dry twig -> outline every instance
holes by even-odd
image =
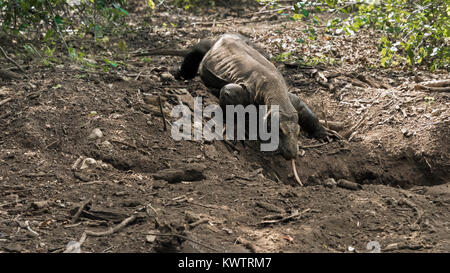
[[[121,223],[116,226],[105,231],[100,232],[96,232],[88,230],[84,231],[87,235],[96,236],[96,237],[110,235],[122,229],[130,223],[134,221],[136,218],[135,214],[123,220]]]
[[[2,47],[0,45],[0,51],[1,49],[2,53],[6,59],[17,67],[23,74],[27,79],[30,79],[24,70],[19,66],[17,62],[16,62],[12,59],[9,57],[8,56]]]
[[[82,212],[86,207],[87,206],[91,203],[91,199],[89,199],[81,203],[79,208],[72,218],[71,223],[74,224],[78,219]]]
[[[297,211],[299,210],[294,211],[291,215],[285,216],[280,215],[281,217],[280,219],[270,220],[266,220],[259,223],[259,225],[275,224],[276,223],[289,221],[293,219],[297,218],[301,216],[312,209],[309,208],[307,209],[306,209],[301,212]]]

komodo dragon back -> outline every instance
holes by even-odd
[[[287,160],[296,157],[298,150],[298,141],[299,129],[297,112],[290,100],[288,96],[288,88],[282,75],[271,62],[237,35],[231,34],[224,34],[217,40],[204,57],[200,65],[199,72],[203,82],[209,87],[220,89],[227,84],[231,83],[245,86],[250,95],[250,104],[263,105],[269,106],[274,105],[279,105],[280,135],[280,149],[282,154]]]

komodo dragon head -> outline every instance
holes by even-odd
[[[298,123],[298,117],[297,112],[287,113],[281,111],[277,114],[279,114],[279,120],[280,138],[279,149],[282,155],[286,160],[290,160],[297,157],[298,149],[298,138],[300,130],[300,127]]]

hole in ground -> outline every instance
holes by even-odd
[[[308,185],[314,185],[327,178],[342,179],[346,179],[361,184],[383,184],[396,187],[409,188],[413,186],[429,186],[443,184],[449,181],[449,171],[436,161],[432,168],[420,157],[409,151],[397,155],[393,155],[381,149],[374,151],[369,151],[362,144],[352,143],[344,147],[339,143],[331,143],[316,149],[317,148],[307,150],[304,156],[297,158],[297,170],[302,180]],[[248,149],[241,152],[242,160],[252,161],[264,169],[264,174],[269,178],[275,181],[279,180],[286,184],[296,185],[289,162],[283,159],[280,155],[272,156],[266,156],[255,149]]]

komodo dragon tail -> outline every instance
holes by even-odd
[[[141,53],[136,56],[161,55],[180,56],[184,56],[184,60],[179,71],[177,73],[176,78],[191,79],[195,77],[198,71],[199,66],[202,60],[205,55],[214,44],[216,40],[212,39],[201,39],[200,42],[189,49],[180,50],[162,49],[157,49]]]

